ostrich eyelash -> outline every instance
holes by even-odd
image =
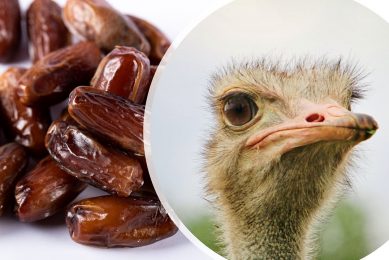
[[[258,96],[250,91],[246,90],[231,90],[221,96],[222,97],[217,98],[217,101],[223,104],[227,101],[226,100],[235,95],[242,94],[244,94],[251,98],[253,100],[257,100],[258,98]]]

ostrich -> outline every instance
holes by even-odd
[[[214,76],[211,81],[210,100],[217,124],[205,148],[207,189],[215,203],[217,221],[222,242],[225,246],[225,255],[230,259],[311,259],[314,246],[313,239],[319,223],[326,217],[344,192],[351,185],[346,166],[350,165],[352,149],[355,145],[371,137],[378,127],[373,118],[367,115],[350,112],[352,102],[361,97],[360,74],[355,68],[344,64],[341,60],[331,61],[325,59],[315,62],[297,61],[286,64],[275,64],[265,60],[230,66]]]

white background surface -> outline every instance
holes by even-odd
[[[258,0],[254,1],[242,1],[238,4],[232,4],[203,21],[185,38],[175,45],[175,51],[168,54],[167,65],[162,73],[157,76],[152,95],[148,102],[150,130],[150,153],[154,176],[162,196],[170,204],[166,207],[186,224],[194,220],[196,216],[209,213],[208,203],[204,198],[202,187],[204,183],[201,171],[201,150],[212,124],[210,111],[205,101],[209,76],[219,67],[230,61],[232,57],[238,58],[257,56],[265,56],[289,58],[308,54],[314,57],[322,57],[337,58],[341,56],[350,62],[357,62],[369,75],[364,82],[370,85],[366,99],[354,106],[355,111],[373,115],[380,124],[380,129],[374,138],[359,146],[362,156],[352,174],[355,185],[347,198],[363,208],[366,213],[367,240],[372,248],[377,248],[389,239],[389,206],[387,202],[389,178],[388,169],[389,123],[387,98],[389,94],[387,84],[389,77],[389,25],[368,10],[353,2],[343,0],[311,1],[291,1],[279,0],[267,1]],[[387,16],[388,8],[382,1],[371,1],[375,9]]]
[[[58,220],[53,220],[51,224],[42,225],[40,224],[21,224],[10,218],[0,219],[0,259],[10,260],[27,259],[59,259],[102,259],[177,259],[206,259],[208,258],[180,234],[161,242],[147,247],[131,249],[100,249],[79,245],[71,241],[66,230],[63,225],[57,225]],[[158,0],[108,0],[111,4],[119,8],[123,11],[146,18],[155,23],[173,39],[185,28],[189,25],[194,23],[200,15],[203,15],[209,11],[211,5],[217,5],[225,0],[192,0],[188,1],[176,0],[166,0],[162,1]],[[377,12],[381,14],[389,20],[389,4],[382,0],[360,0],[365,4],[370,6]],[[23,9],[26,9],[30,0],[20,0]],[[88,196],[97,192],[91,188],[84,196]],[[4,71],[6,67],[0,64],[0,72]],[[56,1],[62,4],[65,1]],[[374,182],[370,185],[375,186]]]

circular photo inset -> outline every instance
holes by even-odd
[[[152,180],[163,203],[175,222],[192,241],[229,259],[303,259],[313,257],[320,259],[361,259],[389,240],[389,208],[385,198],[389,197],[386,152],[389,142],[387,129],[389,125],[388,110],[389,25],[379,17],[354,1],[298,0],[294,1],[268,0],[236,0],[219,9],[204,19],[184,37],[175,43],[162,62],[154,79],[146,107],[145,129],[146,155]]]

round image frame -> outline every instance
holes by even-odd
[[[213,257],[219,257],[219,255],[215,255],[213,251],[206,247],[194,236],[180,219],[179,214],[177,214],[168,199],[165,192],[160,186],[161,186],[155,173],[155,166],[153,163],[153,156],[158,157],[158,153],[153,150],[153,141],[152,137],[153,133],[152,118],[154,115],[152,105],[155,100],[154,93],[159,85],[162,77],[164,77],[167,69],[165,66],[169,66],[170,61],[173,57],[179,47],[186,38],[189,33],[196,29],[195,25],[192,25],[176,39],[161,64],[161,68],[159,68],[152,84],[150,96],[146,107],[145,126],[145,130],[144,134],[145,138],[145,142],[146,154],[150,168],[150,173],[156,190],[167,210],[182,232],[197,245]],[[355,62],[353,54],[351,54],[346,57],[347,61]],[[271,56],[275,59],[280,58],[271,51],[265,54]],[[222,8],[226,7],[234,1],[226,1]],[[182,73],[185,69],[183,68],[176,73],[181,76],[186,74]],[[348,2],[352,2],[360,8],[365,8],[353,1]],[[211,16],[220,9],[213,9]],[[172,91],[165,95],[170,95],[173,99]],[[172,181],[175,185],[179,185],[176,181]],[[201,42],[200,45],[204,46],[205,42]],[[374,14],[369,10],[368,11],[370,15]],[[375,18],[382,20],[379,16]],[[319,57],[326,56],[325,54]],[[159,117],[160,114],[156,113]],[[201,17],[205,19],[205,16]],[[224,62],[220,62],[221,65]],[[333,55],[331,54],[327,56]]]

